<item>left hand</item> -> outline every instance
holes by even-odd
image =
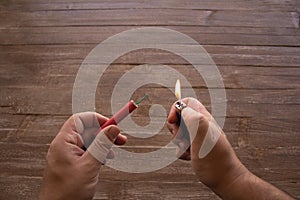
[[[44,178],[42,187],[39,196],[39,200],[44,200],[49,199],[53,200],[60,199],[92,199],[94,195],[98,179],[100,166],[104,163],[106,158],[112,158],[113,154],[110,149],[113,144],[122,145],[127,141],[126,137],[120,134],[119,128],[114,125],[109,126],[100,131],[86,151],[82,150],[85,140],[85,146],[88,146],[87,139],[90,134],[94,134],[107,119],[107,118],[99,114],[90,112],[79,113],[72,116],[66,121],[61,129],[50,145],[46,158],[47,164],[44,173]]]

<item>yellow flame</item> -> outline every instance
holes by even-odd
[[[181,86],[180,81],[178,78],[175,85],[175,95],[179,101],[180,98],[181,100]]]

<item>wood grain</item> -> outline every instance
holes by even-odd
[[[205,10],[209,9],[218,10],[256,10],[263,11],[267,10],[288,11],[299,11],[299,3],[297,0],[279,1],[266,0],[264,1],[241,1],[229,0],[225,3],[217,0],[202,0],[200,3],[196,0],[188,0],[183,2],[179,0],[158,0],[143,2],[138,2],[130,0],[117,0],[113,2],[106,0],[100,2],[87,0],[88,1],[80,0],[74,0],[71,2],[65,2],[61,0],[54,0],[50,2],[45,0],[5,0],[1,2],[3,7],[9,10],[26,10],[30,11],[43,10],[85,10],[98,9],[102,10],[109,9],[147,9],[151,8],[178,9],[185,9],[192,10],[190,9]]]
[[[241,161],[254,173],[297,198],[300,198],[300,156],[299,118],[300,114],[300,35],[299,22],[300,2],[296,0],[275,1],[271,0],[228,0],[224,1],[218,0],[158,0],[144,1],[122,0],[105,0],[101,1],[89,0],[1,0],[0,5],[0,171],[0,199],[36,199],[41,184],[46,155],[49,145],[64,122],[72,113],[72,91],[77,72],[81,64],[90,51],[107,38],[123,31],[141,27],[164,27],[184,33],[191,37],[204,47],[218,67],[225,86],[227,110],[224,131]],[[188,162],[179,161],[152,173],[132,174],[117,171],[104,166],[100,169],[100,179],[94,199],[219,199],[216,195],[196,179]],[[211,101],[208,89],[215,90],[220,88],[208,88],[201,76],[186,60],[169,52],[156,49],[142,49],[129,52],[114,61],[100,79],[96,93],[95,110],[111,117],[111,92],[121,76],[138,65],[147,63],[168,65],[186,77],[195,91],[198,98],[210,111]],[[149,124],[149,109],[152,104],[159,103],[168,111],[172,103],[176,100],[170,89],[156,84],[148,84],[135,91],[131,98],[136,99],[145,93],[149,94],[149,98],[130,116],[138,125],[143,126]],[[122,149],[133,152],[148,152],[163,148],[172,139],[165,125],[162,130],[155,136],[145,139],[138,138],[128,135],[129,141]],[[157,68],[151,66],[145,74],[160,74]],[[162,116],[156,115],[161,122],[167,120]],[[138,74],[137,80],[143,79],[143,74]],[[217,103],[223,103],[225,99],[220,99]],[[162,73],[160,78],[168,78]],[[126,102],[118,101],[119,106]],[[146,131],[140,134],[151,134]],[[178,43],[174,39],[173,46]]]
[[[272,27],[295,28],[299,28],[299,16],[298,12],[285,12],[271,11],[262,13],[257,11],[237,11],[233,10],[229,11],[219,10],[195,10],[191,9],[187,12],[181,9],[147,9],[147,13],[142,9],[134,9],[136,10],[128,9],[100,10],[92,10],[75,10],[59,11],[55,10],[47,11],[35,11],[31,12],[21,11],[4,11],[0,12],[0,17],[3,19],[0,23],[1,26],[5,27],[28,26],[32,27],[71,26],[98,26],[117,25],[140,26],[184,25],[185,26],[219,26],[242,27]],[[127,16],[127,20],[124,20],[123,16]],[[149,15],[148,13],[155,13],[155,15]],[[275,21],[272,19],[278,19]]]

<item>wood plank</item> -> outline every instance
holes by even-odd
[[[121,197],[125,199],[137,199],[141,198],[146,199],[152,199],[156,197],[167,199],[182,199],[182,197],[190,197],[190,199],[220,199],[202,184],[198,183],[177,183],[163,182],[163,185],[159,182],[152,182],[148,183],[144,181],[134,182],[126,181],[128,182],[112,181],[100,180],[97,186],[97,191],[94,199],[118,199]],[[41,177],[23,177],[17,176],[15,177],[11,177],[4,179],[0,177],[0,183],[4,186],[1,190],[0,197],[8,199],[35,199],[38,193],[39,188],[41,183]],[[189,190],[182,190],[188,186]],[[138,190],[133,189],[138,187]],[[32,187],[33,184],[36,187]]]
[[[40,1],[34,0],[6,0],[1,2],[1,4],[5,9],[12,10],[24,10],[28,11],[47,10],[93,10],[98,9],[102,10],[107,9],[151,9],[155,8],[172,9],[205,10],[209,9],[218,10],[248,10],[263,11],[267,10],[272,11],[299,11],[300,4],[297,0],[279,1],[266,0],[262,1],[257,1],[253,0],[249,1],[241,1],[229,0],[225,2],[217,0],[203,0],[199,1],[193,0],[188,0],[183,2],[178,0],[163,0],[159,1],[157,0],[137,2],[131,0],[127,1],[123,0],[116,0],[112,2],[108,0],[104,1],[92,1],[74,0],[71,2],[60,0],[54,0],[50,2],[44,0]]]
[[[227,117],[225,123],[224,130],[233,146],[241,147],[258,146],[266,148],[289,147],[295,145],[295,142],[299,141],[299,137],[297,133],[299,126],[296,119],[294,120],[289,119],[251,118],[231,118]],[[1,114],[2,122],[0,125],[0,142],[16,143],[49,144],[55,136],[64,122],[69,116],[48,116],[42,115],[30,116],[26,116],[26,120],[22,120],[21,122],[7,126],[4,121],[12,121],[15,119],[14,115]],[[128,146],[135,146],[139,147],[144,146],[164,146],[171,140],[171,136],[166,127],[160,132],[160,133],[153,137],[146,139],[142,139],[129,136]],[[133,119],[137,124],[144,125],[150,122],[148,117],[135,116],[133,113]],[[167,119],[162,118],[163,121]],[[147,134],[146,132],[142,134]],[[284,139],[282,143],[282,138]]]
[[[253,141],[253,145],[245,142],[245,138],[241,139],[241,134],[238,135],[238,143],[239,147],[236,150],[239,156],[246,165],[249,165],[251,170],[254,170],[255,174],[263,174],[265,179],[274,181],[270,181],[279,187],[285,185],[292,194],[297,194],[296,189],[292,190],[293,186],[290,184],[297,184],[297,180],[293,181],[294,175],[294,167],[296,170],[299,149],[297,146],[293,147],[282,147],[282,143],[279,148],[272,149],[269,144],[279,144],[282,140],[282,136],[274,137],[274,134],[268,138],[262,138],[260,133],[258,134],[255,141],[253,139],[253,135],[246,135],[246,141]],[[24,144],[2,143],[1,145],[4,151],[1,155],[7,155],[1,158],[2,159],[1,163],[2,175],[6,176],[10,176],[10,171],[18,172],[19,175],[39,176],[42,172],[45,154],[48,147],[39,145]],[[188,176],[188,167],[187,163],[178,162],[170,167],[162,171],[166,180],[172,180],[171,177],[174,177],[173,172],[176,174],[174,182],[184,181],[184,178],[192,178],[192,174]],[[104,171],[101,172],[101,177],[108,181],[111,184],[110,180],[117,178],[119,180],[140,180],[142,176],[137,176],[116,172],[112,172],[104,168]],[[149,178],[162,177],[160,173],[156,175],[146,176],[145,181],[149,181]],[[276,160],[284,157],[286,162],[280,161],[280,164],[276,164]],[[290,136],[292,143],[295,142],[294,138],[298,139],[296,133],[295,137]],[[46,125],[49,121],[37,118]],[[263,141],[270,141],[266,147]],[[290,177],[290,183],[286,182],[287,177]],[[178,175],[178,166],[182,175]],[[273,140],[271,140],[277,137],[278,142]],[[33,130],[37,130],[38,128],[34,126]],[[283,141],[287,142],[290,140],[285,140]],[[19,164],[14,164],[15,161]],[[40,154],[41,151],[45,153]],[[276,176],[276,182],[274,179]]]
[[[299,47],[290,48],[286,47],[277,48],[275,47],[268,47],[250,46],[246,47],[242,46],[203,46],[209,53],[212,58],[217,65],[249,66],[292,67],[299,67],[300,65]],[[28,45],[24,46],[0,46],[0,65],[25,64],[39,64],[43,63],[64,64],[70,62],[81,63],[88,54],[95,46],[91,45]],[[146,49],[144,50],[139,50],[130,52],[120,57],[113,62],[116,64],[134,64],[134,65],[147,63],[154,64],[187,64],[187,61],[182,58],[171,53],[156,49]],[[195,54],[189,54],[192,56],[200,56]],[[195,64],[208,64],[203,62]],[[257,51],[262,53],[257,55]]]
[[[299,178],[294,176],[294,170],[298,168],[297,159],[299,162],[298,154],[300,149],[295,147],[295,148],[287,152],[288,148],[271,150],[269,149],[248,148],[236,149],[238,155],[246,166],[251,165],[250,170],[267,180],[280,186],[283,183],[291,189],[292,189],[294,184],[298,185]],[[176,161],[176,162],[165,168],[158,171],[154,174],[131,174],[120,172],[104,167],[101,170],[100,174],[101,180],[110,181],[121,181],[128,182],[128,180],[135,182],[140,182],[141,179],[144,183],[155,182],[160,176],[160,180],[164,176],[163,180],[167,180],[168,183],[187,183],[198,183],[194,175],[191,170],[190,164],[188,162]],[[1,159],[0,165],[3,170],[1,173],[1,177],[11,177],[10,170],[14,168],[14,177],[22,176],[26,175],[30,177],[38,177],[42,174],[44,159],[37,155],[33,157],[31,148],[36,148],[39,146],[19,145],[18,149],[16,146],[11,144],[1,144],[5,146],[9,153],[6,160]],[[10,148],[17,149],[22,152],[23,153],[10,151]],[[295,195],[300,195],[297,191],[292,190]],[[291,182],[286,182],[287,178]],[[161,180],[156,183],[162,183]],[[19,164],[14,164],[15,161]],[[249,155],[245,154],[247,151]],[[36,150],[37,153],[40,150]]]
[[[180,199],[184,198],[193,199],[220,199],[202,184],[198,183],[189,183],[191,182],[182,183],[162,182],[162,184],[155,182],[146,182],[142,181],[134,182],[127,181],[123,184],[119,182],[101,181],[99,185],[99,189],[95,196],[95,199],[118,199],[121,195],[125,199]],[[112,188],[111,184],[113,184],[116,183],[116,188]],[[120,194],[119,190],[124,191],[124,193]],[[107,192],[111,190],[113,192]]]
[[[204,186],[200,183],[177,183],[163,182],[163,184],[158,183],[154,182],[130,182],[112,181],[100,180],[97,186],[97,190],[96,195],[94,199],[117,199],[124,196],[124,199],[134,199],[147,197],[147,199],[152,199],[157,196],[159,191],[159,197],[166,199],[181,199],[187,196],[183,195],[189,195],[190,199],[220,199]],[[1,198],[10,199],[35,199],[37,195],[41,182],[41,178],[29,177],[12,177],[8,178],[0,178],[1,185],[5,186],[1,189],[0,196]],[[283,187],[280,188],[290,188],[285,191],[292,193],[298,192],[296,188],[300,186],[296,184],[293,186],[283,182],[276,184]],[[189,191],[182,189],[187,187],[188,185]],[[132,188],[137,188],[140,190],[135,190]],[[32,187],[34,184],[34,188]],[[144,196],[140,195],[144,194]],[[300,196],[298,195],[296,198]]]
[[[102,27],[54,27],[56,28],[48,27],[36,27],[8,28],[0,30],[0,44],[5,45],[18,45],[33,44],[37,45],[46,44],[97,44],[109,37],[128,29],[130,27],[122,27],[118,26],[112,27]],[[198,27],[196,28],[192,27],[188,29],[181,27],[165,27],[180,31],[188,35],[203,45],[215,45],[219,44],[230,45],[252,45],[261,46],[266,45],[271,46],[299,46],[300,44],[299,29],[283,29],[281,28],[270,31],[263,28],[259,30],[256,28],[238,28],[233,30],[227,27],[217,27],[213,28],[209,27]],[[284,33],[277,34],[282,31]]]
[[[29,89],[37,85],[51,89],[56,88],[67,90],[72,90],[80,63],[76,64],[69,63],[59,64],[46,63],[42,65],[30,64],[18,64],[7,67],[7,65],[0,65],[0,87],[7,90],[26,88]],[[226,89],[250,89],[269,90],[280,89],[295,90],[296,93],[299,85],[300,68],[276,67],[278,68],[261,67],[229,66],[218,66],[221,75]],[[122,75],[132,69],[136,65],[121,65],[112,65],[106,70],[98,84],[99,90],[110,91],[118,81]],[[193,67],[188,65],[173,65],[168,65],[176,70],[187,78],[187,79],[194,88],[206,89],[207,87],[203,79]],[[154,75],[160,75],[158,69],[154,67],[148,69],[147,73],[150,73]],[[9,95],[1,97],[3,103],[4,102],[10,101]],[[143,78],[143,74],[138,74],[136,77],[137,80]],[[144,87],[154,88],[158,88],[157,84]],[[204,93],[200,89],[199,97],[203,98]],[[6,106],[10,104],[2,104]],[[240,92],[242,90],[236,90]]]
[[[260,149],[263,151],[270,151],[285,152],[294,155],[300,152],[295,142],[299,142],[299,137],[295,131],[290,130],[294,127],[288,127],[288,129],[284,129],[285,127],[280,124],[275,126],[280,126],[281,132],[270,129],[252,128],[257,124],[253,123],[250,127],[238,127],[236,131],[230,130],[226,124],[224,130],[232,145],[234,147],[238,149],[242,148],[248,149],[249,153],[256,152]],[[49,145],[58,132],[61,126],[54,127],[50,125],[46,130],[35,129],[31,128],[25,129],[20,128],[20,130],[14,133],[11,132],[6,138],[1,139],[1,142],[12,144],[16,143],[19,144],[19,148],[22,143],[29,145],[32,144],[42,144]],[[149,152],[162,147],[169,143],[172,139],[171,134],[167,130],[166,126],[162,131],[154,136],[147,138],[139,138],[128,135],[126,131],[122,130],[122,133],[128,136],[128,143],[123,148],[135,152]],[[145,136],[147,135],[146,131],[138,134]],[[4,153],[8,156],[13,154]],[[33,126],[38,128],[38,125]],[[249,120],[250,122],[256,120]],[[150,134],[148,129],[147,132]]]
[[[0,198],[3,199],[13,199],[20,200],[22,199],[27,200],[32,199],[36,199],[39,191],[42,180],[42,178],[40,177],[12,177],[14,176],[7,178],[0,177],[0,186],[1,184],[0,191]]]
[[[66,26],[90,26],[117,25],[140,26],[184,25],[185,26],[218,26],[241,27],[274,27],[299,28],[299,16],[298,12],[279,12],[237,11],[233,10],[229,11],[201,10],[189,10],[189,11],[178,9],[146,9],[148,10],[140,9],[130,10],[118,9],[113,10],[79,10],[57,11],[35,11],[31,12],[15,11],[1,11],[0,16],[3,20],[0,22],[0,26],[5,27],[21,27]],[[150,15],[147,13],[155,13],[155,15]],[[122,17],[126,15],[126,19]],[[275,21],[272,19],[278,19]]]
[[[300,148],[296,146],[284,147],[275,147],[275,148],[264,146],[255,145],[243,146],[235,146],[235,150],[238,156],[244,164],[256,173],[263,173],[269,179],[275,181],[283,181],[286,179],[295,180],[299,181],[299,177],[295,177],[295,170],[297,170],[299,161],[300,161],[298,156]],[[45,157],[49,146],[45,145],[24,143],[5,143],[1,142],[1,145],[6,148],[0,151],[5,155],[1,159],[0,165],[2,170],[0,176],[8,177],[13,175],[20,176],[32,176],[34,177],[42,175],[45,162]],[[164,168],[159,170],[147,179],[154,181],[160,176],[166,176],[163,180],[167,180],[171,182],[183,182],[190,181],[195,182],[196,178],[193,173],[189,162],[184,162],[179,160]],[[101,173],[103,173],[102,178],[106,178],[110,180],[129,180],[134,181],[143,180],[148,173],[134,176],[130,174],[113,170],[109,168],[103,168]],[[134,147],[126,146],[128,147],[121,147],[127,151],[138,153],[154,151],[160,148],[159,146],[155,147]],[[177,174],[183,176],[180,178],[176,176],[172,178],[172,175]],[[278,173],[281,174],[273,177],[274,173]],[[287,174],[286,175],[280,170],[284,170]]]
[[[287,118],[285,119],[255,118],[235,117],[227,117],[225,123],[224,130],[227,135],[234,146],[243,145],[253,145],[257,144],[264,145],[269,145],[272,147],[277,147],[281,142],[281,138],[285,138],[285,143],[280,145],[289,146],[299,139],[296,132],[300,129],[296,119],[292,120]],[[49,144],[55,136],[64,122],[69,116],[34,115],[21,115],[1,114],[0,133],[0,141],[5,142],[16,142]],[[133,146],[150,145],[164,145],[170,141],[171,137],[165,126],[165,129],[155,137],[146,140],[135,138],[131,138],[132,142],[129,141],[129,145]],[[133,113],[132,117],[135,122],[141,126],[149,123],[149,118],[146,116],[137,116]],[[8,124],[7,121],[11,121],[15,123]],[[270,142],[264,144],[265,140]],[[162,118],[161,120],[165,121],[166,119]],[[267,138],[261,141],[265,136]],[[20,121],[17,120],[19,116]],[[250,136],[251,141],[248,140]]]
[[[223,79],[225,89],[256,89],[260,90],[265,89],[265,90],[272,89],[295,89],[296,91],[299,86],[299,68],[295,68],[279,67],[277,68],[261,67],[226,66],[219,66],[218,68]],[[122,75],[134,67],[134,65],[129,66],[125,65],[116,65],[114,66],[110,66],[106,72],[103,75],[98,85],[99,86],[98,93],[100,96],[100,91],[106,91],[113,88],[118,82]],[[208,87],[198,72],[192,66],[184,65],[168,65],[186,77],[187,79],[194,88],[206,89]],[[46,78],[48,87],[59,87],[59,85],[70,89],[74,83],[74,75],[69,74],[63,75],[57,75],[54,69],[50,74],[50,76]],[[157,68],[153,67],[148,69],[145,73],[153,74],[153,76],[161,76]],[[19,81],[15,78],[11,77],[13,81],[10,80],[8,86],[17,87]],[[135,81],[146,77],[140,73],[136,75]],[[152,84],[148,88],[157,88],[160,86]],[[203,98],[204,93],[199,93],[199,98]],[[254,76],[257,79],[253,79]]]
[[[23,88],[19,89],[15,88],[9,89],[3,89],[1,102],[4,109],[0,107],[2,113],[32,114],[46,114],[67,115],[72,113],[72,90],[67,90],[47,89],[43,88]],[[299,119],[299,100],[298,102],[299,91],[295,90],[291,98],[286,97],[287,100],[282,99],[281,91],[272,91],[274,97],[278,99],[276,103],[260,103],[260,97],[269,93],[258,92],[254,92],[252,97],[247,97],[242,101],[239,100],[244,98],[239,96],[243,93],[236,93],[234,99],[228,99],[227,106],[227,116],[231,117],[235,116],[254,117],[260,116],[260,118],[267,117],[271,119],[283,119],[287,117],[281,114],[284,113],[289,113],[289,116],[293,116],[295,119]],[[106,115],[111,115],[111,110],[107,105],[110,100],[110,95],[106,99],[102,94],[97,97],[96,105],[97,111]],[[162,104],[167,110],[171,104],[168,100],[163,98],[160,104]],[[170,102],[176,101],[174,97],[169,91],[169,97],[174,99]],[[210,103],[204,101],[204,103],[210,110]],[[33,106],[32,102],[42,102],[42,104],[36,103]],[[10,106],[10,110],[6,110],[7,106]],[[11,91],[17,91],[12,95]],[[124,102],[120,102],[120,106],[124,104]],[[10,97],[7,102],[6,96]],[[151,102],[150,105],[151,105],[156,102]],[[245,91],[245,95],[249,92]],[[290,105],[287,103],[291,101]],[[144,94],[143,90],[141,93]],[[151,93],[149,93],[150,97]]]

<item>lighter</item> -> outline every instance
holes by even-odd
[[[178,119],[179,125],[178,134],[177,132],[176,138],[180,139],[183,138],[187,141],[188,145],[186,151],[190,151],[190,138],[188,130],[184,121],[181,115],[182,110],[188,106],[181,100],[181,90],[180,81],[178,80],[176,81],[175,90],[175,96],[176,96],[178,100],[175,104],[176,111],[176,115]]]

